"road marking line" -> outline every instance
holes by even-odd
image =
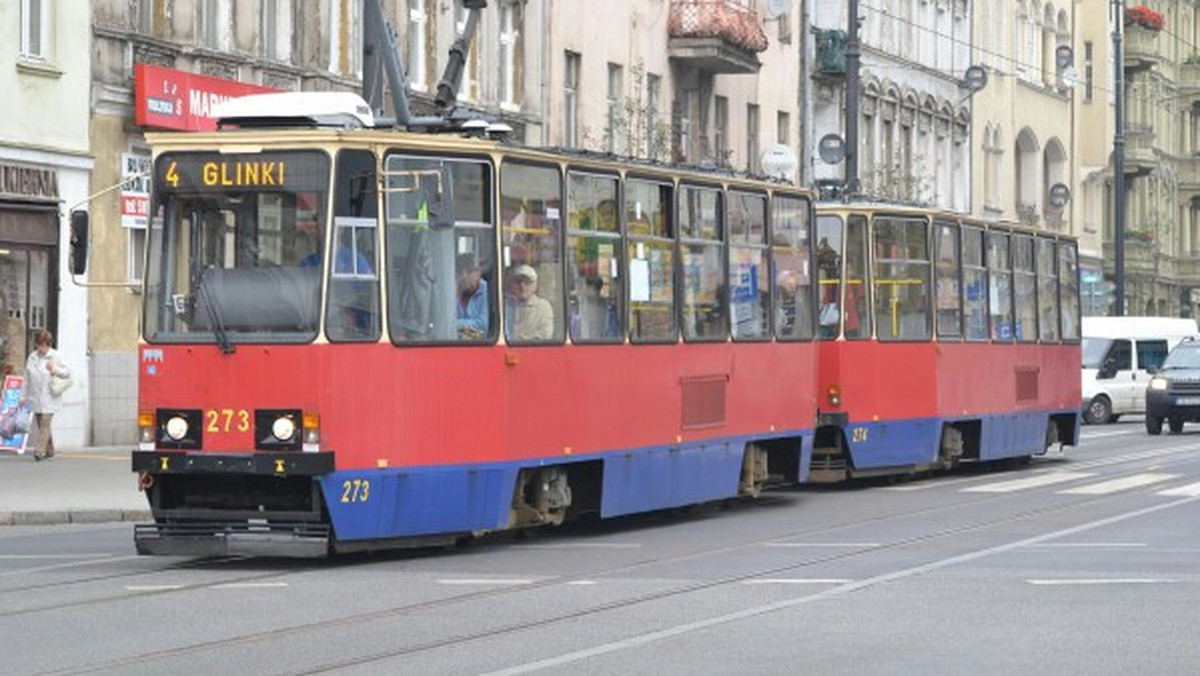
[[[526,585],[533,584],[534,581],[530,579],[440,579],[435,582],[445,585],[487,585],[510,586]]]
[[[1178,474],[1144,473],[1060,491],[1059,494],[1074,495],[1102,495],[1130,489],[1160,482],[1179,477]]]
[[[518,549],[553,549],[557,550],[562,549],[634,549],[644,547],[639,543],[561,543],[557,544],[517,545]]]
[[[124,588],[130,591],[155,591],[176,590],[185,587],[181,584],[163,584],[155,585],[150,584],[146,585],[125,585]]]
[[[1081,432],[1081,437],[1089,439],[1096,439],[1115,436],[1121,436],[1141,433],[1141,429],[1126,429],[1128,430],[1110,431],[1089,433],[1086,431]]]
[[[568,582],[568,586],[590,586],[598,584],[596,581],[588,580],[577,580]]]
[[[225,583],[213,585],[213,588],[222,589],[235,589],[258,588],[270,588],[289,587],[288,583],[284,582],[244,582],[242,583]]]
[[[881,543],[875,542],[823,542],[772,542],[763,544],[767,547],[790,548],[874,548],[882,546]]]
[[[1178,487],[1157,492],[1157,495],[1172,497],[1195,497],[1200,496],[1200,483],[1195,483]]]
[[[727,613],[573,651],[543,659],[517,664],[490,672],[483,676],[513,676],[560,667],[589,659],[664,641],[672,638],[817,602],[898,580],[926,574],[937,570],[975,561],[1049,541],[1070,536],[1182,506],[1190,506],[1198,498],[1185,498],[1174,501],[1128,512],[983,549],[881,574],[800,597],[777,601]]]
[[[1030,585],[1045,586],[1072,586],[1095,585],[1138,584],[1174,583],[1178,581],[1171,579],[1139,578],[1111,579],[1095,578],[1097,579],[1032,579],[1026,580]]]
[[[0,554],[0,560],[61,559],[100,560],[111,559],[112,555],[107,553],[83,553],[79,554]]]
[[[67,562],[48,565],[0,573],[0,577],[62,569],[91,565],[99,563],[108,563],[135,560],[143,557],[136,555],[116,557],[110,556],[89,560]]]
[[[809,579],[797,578],[764,578],[758,579],[743,580],[740,584],[751,585],[780,584],[789,585],[820,584],[845,584],[853,581],[849,579],[825,579],[813,578]]]
[[[1018,479],[987,484],[960,489],[960,492],[1005,493],[1032,488],[1041,487],[1094,476],[1094,473],[1074,472],[1050,472],[1050,473]]]
[[[1108,543],[1099,542],[1095,543],[1045,543],[1034,546],[1038,548],[1136,548],[1147,547],[1146,543]]]

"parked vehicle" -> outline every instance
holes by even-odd
[[[1186,338],[1172,349],[1159,370],[1150,379],[1145,398],[1146,414],[1145,421],[1147,432],[1152,435],[1161,435],[1163,421],[1167,420],[1171,433],[1181,433],[1185,422],[1200,422],[1200,340]]]
[[[1146,388],[1151,380],[1151,372],[1160,368],[1171,349],[1187,337],[1200,337],[1196,322],[1190,319],[1155,317],[1084,317],[1082,321],[1082,406],[1085,422],[1096,424],[1117,421],[1122,415],[1145,413]]]

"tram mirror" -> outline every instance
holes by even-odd
[[[87,212],[82,210],[75,210],[70,213],[70,248],[69,265],[71,274],[80,275],[86,272],[88,248],[89,217]]]
[[[436,229],[445,229],[452,228],[455,223],[454,211],[453,182],[450,172],[447,168],[441,168],[437,181],[429,180],[423,181],[426,200],[428,205],[430,226]]]

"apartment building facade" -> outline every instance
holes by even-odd
[[[5,406],[11,405],[9,389],[20,387],[7,377],[22,377],[36,331],[46,328],[56,335],[57,347],[74,374],[76,385],[65,393],[62,410],[55,418],[55,440],[60,447],[83,444],[88,426],[89,370],[87,335],[89,314],[86,290],[74,284],[68,268],[70,209],[86,202],[92,159],[89,153],[87,88],[90,77],[88,49],[89,20],[86,12],[71,12],[67,4],[41,0],[0,3],[0,22],[9,37],[0,49],[0,85],[8,111],[0,120],[0,356],[0,371],[5,377]],[[14,439],[3,439],[0,445],[10,449]]]

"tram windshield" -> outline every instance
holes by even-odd
[[[144,325],[146,338],[152,342],[216,342],[226,349],[239,342],[301,342],[313,339],[318,331],[322,251],[330,167],[329,157],[320,151],[285,151],[230,154],[211,152],[177,152],[160,155],[154,169],[154,215],[149,233]]]

